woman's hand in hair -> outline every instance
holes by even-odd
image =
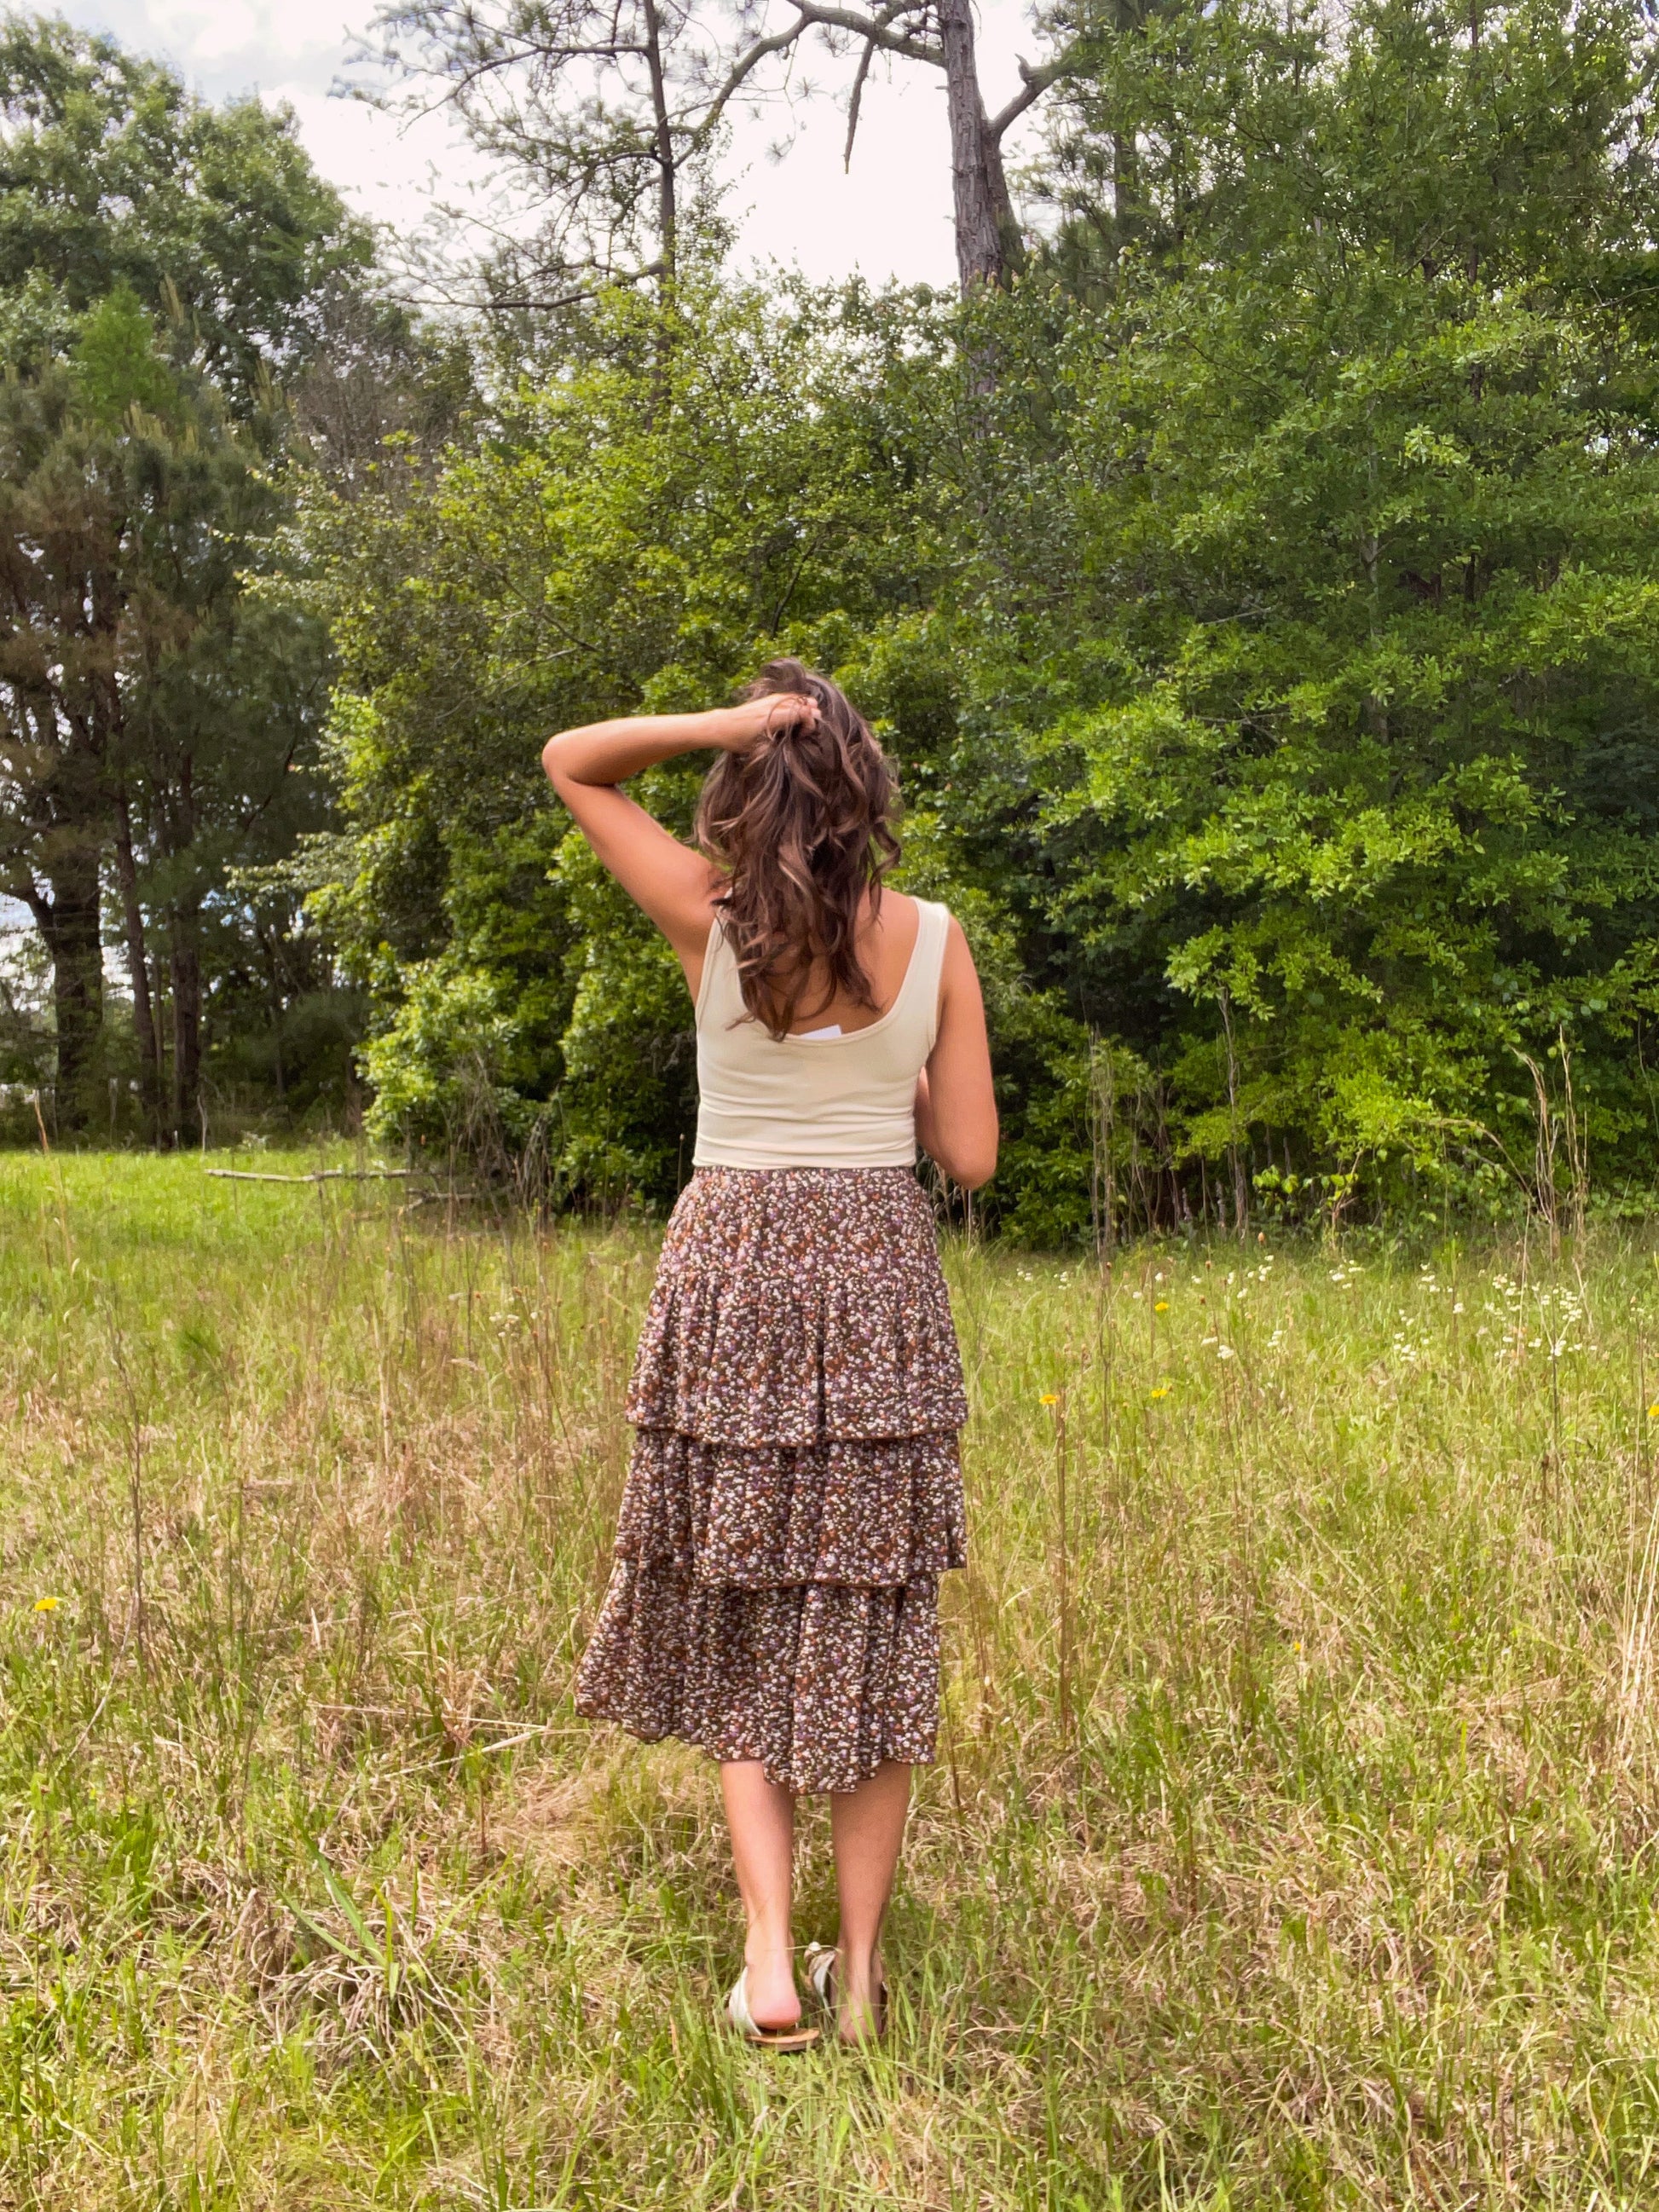
[[[820,720],[819,704],[807,694],[776,692],[763,695],[723,711],[716,719],[723,732],[714,740],[724,750],[739,753],[749,750],[768,736],[791,727],[817,728]]]

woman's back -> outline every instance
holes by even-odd
[[[908,1166],[915,1159],[916,1081],[933,1051],[938,1033],[940,981],[950,923],[946,908],[918,900],[916,937],[896,993],[885,1011],[863,1026],[773,1036],[744,1007],[735,957],[718,916],[711,927],[696,1006],[700,1105],[695,1165],[740,1168]]]

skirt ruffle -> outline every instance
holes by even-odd
[[[936,1582],[924,1577],[896,1589],[807,1583],[783,1589],[714,1588],[695,1583],[679,1565],[617,1562],[579,1677],[578,1710],[612,1720],[646,1741],[680,1737],[720,1760],[759,1760],[770,1780],[800,1792],[852,1790],[889,1759],[925,1764],[933,1758],[938,1722],[939,1625]]]
[[[615,1547],[617,1558],[651,1565],[673,1564],[705,1587],[778,1588],[810,1583],[894,1588],[965,1565],[963,1494],[957,1437],[951,1433],[805,1446],[769,1444],[746,1449],[709,1443],[672,1431],[648,1430],[638,1435],[621,1508]]]
[[[958,1430],[968,1414],[960,1360],[927,1199],[906,1170],[745,1171],[702,1170],[683,1195],[669,1227],[624,1408],[630,1423],[736,1447],[901,1437]],[[830,1181],[835,1227],[810,1200]]]
[[[964,1517],[957,1432],[967,1413],[961,1367],[927,1199],[906,1170],[701,1170],[682,1194],[666,1232],[626,1403],[638,1434],[619,1517],[613,1575],[575,1685],[578,1711],[616,1722],[647,1741],[678,1735],[723,1759],[760,1759],[773,1781],[799,1790],[852,1790],[889,1759],[922,1763],[933,1758],[938,1715],[938,1575],[965,1563]]]

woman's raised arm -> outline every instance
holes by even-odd
[[[659,928],[682,958],[699,959],[706,946],[716,878],[705,857],[678,840],[617,786],[643,769],[688,752],[710,749],[742,751],[780,722],[817,721],[817,706],[806,697],[777,693],[732,708],[696,713],[620,718],[557,732],[543,746],[542,763],[556,790],[601,862]]]

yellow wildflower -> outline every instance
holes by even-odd
[[[1152,1401],[1162,1401],[1171,1395],[1171,1386],[1164,1385],[1153,1388],[1149,1395]]]
[[[1051,1407],[1056,1405],[1059,1401],[1059,1394],[1052,1392],[1042,1394],[1040,1402],[1046,1407]]]
[[[1649,1406],[1647,1412],[1649,1419],[1659,1419],[1659,1400]]]
[[[1169,1302],[1165,1300],[1159,1300],[1155,1303],[1154,1310],[1158,1313],[1164,1313],[1170,1310]]]
[[[33,1609],[37,1613],[49,1613],[58,1608],[62,1601],[56,1595],[46,1595],[36,1600]]]

